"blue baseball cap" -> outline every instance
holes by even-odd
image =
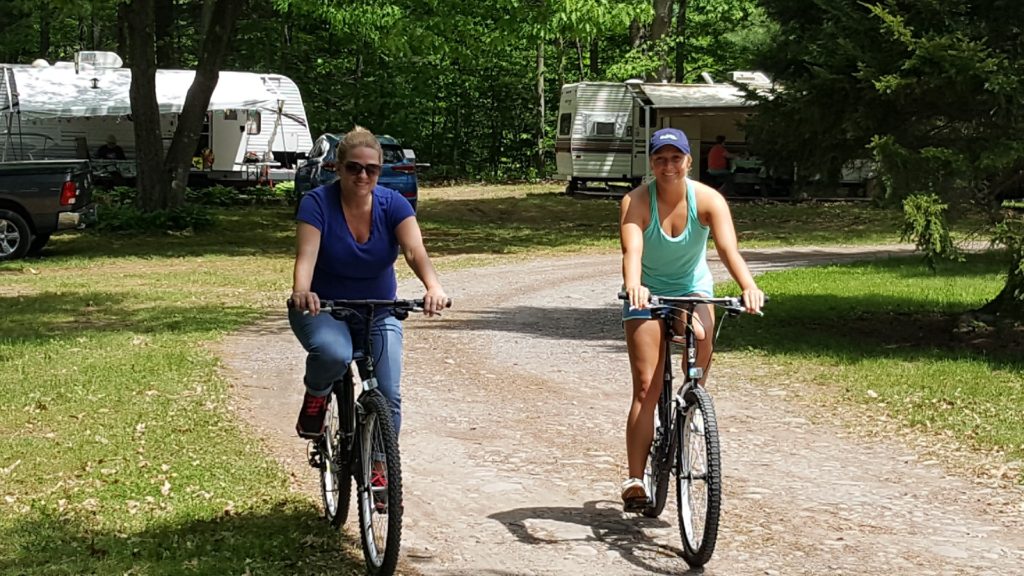
[[[683,131],[675,128],[665,128],[657,130],[652,136],[650,143],[650,153],[654,153],[664,146],[670,145],[675,147],[685,154],[690,155],[690,148],[687,136]]]

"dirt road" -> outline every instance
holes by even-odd
[[[406,508],[403,556],[408,570],[430,575],[616,575],[685,573],[673,503],[657,521],[623,515],[617,489],[625,474],[624,425],[630,386],[615,293],[620,282],[619,257],[609,255],[537,260],[499,267],[465,270],[443,275],[446,288],[457,306],[441,320],[411,319],[407,322],[402,450]],[[722,432],[725,494],[722,525],[715,557],[703,573],[727,575],[914,574],[1024,575],[1024,494],[1019,489],[955,476],[902,441],[873,439],[837,422],[797,385],[763,378],[765,367],[740,365],[722,354],[710,379]],[[298,488],[317,500],[314,472],[304,463],[305,444],[293,437],[294,416],[301,399],[302,352],[281,315],[225,340],[221,348],[226,368],[238,387],[241,408],[263,435],[269,449],[292,473]],[[865,257],[862,250],[778,250],[747,253],[753,269],[759,271]],[[420,293],[411,281],[399,289],[404,296]],[[905,249],[871,250],[877,256]]]

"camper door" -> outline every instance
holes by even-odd
[[[648,173],[649,163],[647,156],[647,141],[649,137],[658,127],[658,118],[657,109],[650,107],[645,107],[635,104],[632,119],[632,173],[635,180],[645,178]],[[648,132],[648,112],[651,127]]]
[[[245,146],[248,137],[247,130],[248,115],[246,110],[230,109],[232,110],[211,110],[210,130],[211,148],[214,156],[213,169],[220,171],[238,171],[244,158]]]

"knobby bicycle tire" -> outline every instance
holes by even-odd
[[[324,439],[320,442],[328,443],[321,448],[322,467],[320,471],[321,496],[323,500],[325,517],[333,527],[340,527],[346,522],[351,500],[352,475],[349,458],[343,456],[340,420],[340,398],[332,392],[332,400],[330,405]],[[330,500],[333,496],[335,500],[333,511]]]
[[[684,399],[687,407],[686,412],[677,416],[678,443],[676,453],[676,482],[678,522],[683,548],[683,558],[692,567],[701,567],[710,560],[716,544],[721,506],[721,473],[720,444],[714,407],[710,396],[703,388],[698,386],[688,391]],[[704,458],[705,470],[691,471],[690,440],[698,438],[703,440],[702,454],[693,454]],[[698,482],[702,482],[706,491],[704,510],[693,510],[693,494],[695,490],[695,476]],[[702,523],[701,534],[696,534],[698,521]]]
[[[359,498],[358,502],[361,540],[368,574],[372,576],[389,576],[394,574],[399,556],[403,514],[401,468],[398,444],[390,409],[384,397],[375,389],[362,395],[359,401],[364,411],[358,422],[361,454],[358,487]],[[370,484],[375,449],[380,449],[383,453],[387,482],[386,514],[382,514],[376,510]],[[387,524],[383,540],[383,551],[378,550],[380,545],[374,537],[374,516],[382,516]]]

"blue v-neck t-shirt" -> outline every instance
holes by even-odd
[[[396,191],[377,185],[372,192],[372,221],[368,240],[361,244],[356,241],[347,224],[341,203],[340,181],[335,181],[310,191],[302,198],[295,220],[307,223],[318,229],[321,234],[320,246],[310,289],[323,299],[396,299],[397,284],[394,265],[400,250],[395,228],[402,222],[415,214],[410,203]]]

